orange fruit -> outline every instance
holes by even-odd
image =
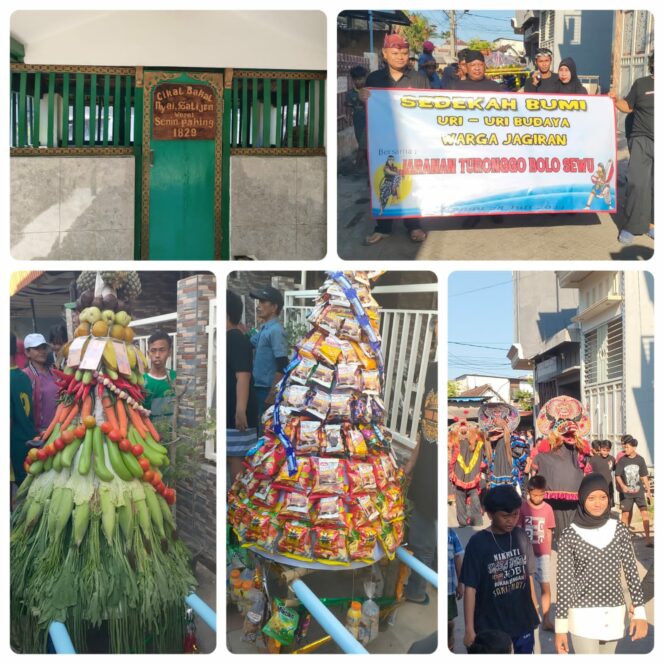
[[[86,322],[81,322],[74,332],[74,337],[86,336],[90,334],[90,324]]]
[[[107,336],[108,332],[108,325],[103,321],[99,320],[92,325],[91,331],[94,336],[100,337]]]
[[[110,330],[110,336],[117,340],[124,341],[125,337],[125,329],[122,325],[114,324]]]
[[[95,427],[96,425],[96,420],[94,416],[90,415],[87,416],[83,418],[83,423],[86,429],[91,429]]]
[[[129,343],[133,342],[133,341],[135,334],[133,329],[129,327],[125,327],[127,328],[124,328],[124,340]]]

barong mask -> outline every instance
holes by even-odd
[[[480,406],[478,416],[479,425],[490,442],[494,443],[501,439],[505,434],[504,425],[506,425],[510,433],[514,432],[519,424],[520,418],[517,410],[512,406],[502,403],[485,403]]]
[[[537,426],[542,435],[548,435],[554,449],[564,443],[569,446],[583,446],[582,438],[590,432],[590,421],[582,404],[577,400],[568,396],[559,396],[548,401],[542,408],[537,419]]]

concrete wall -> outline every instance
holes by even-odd
[[[624,389],[626,433],[631,433],[640,443],[637,451],[645,458],[648,465],[652,465],[654,458],[654,281],[651,273],[639,271],[624,272],[625,286],[624,322],[625,344],[625,361],[624,365],[625,385]]]
[[[514,323],[515,341],[521,344],[525,358],[531,358],[541,353],[546,341],[571,323],[571,317],[577,313],[579,294],[575,289],[561,289],[554,271],[521,271],[513,273]]]
[[[209,300],[215,297],[215,276],[209,273],[191,276],[177,282],[177,331],[176,384],[178,390],[184,390],[179,400],[178,427],[200,427],[205,422],[207,414],[207,383],[208,363],[215,360],[208,357]],[[178,499],[176,505],[176,517],[180,534],[194,556],[200,559],[210,568],[214,568],[216,561],[216,485],[217,467],[215,463],[202,459],[192,476],[177,483]],[[189,442],[202,457],[206,442],[202,437],[198,442]]]
[[[326,157],[295,157],[233,156],[231,162],[231,257],[248,256],[261,260],[315,260],[325,256],[327,243],[326,212]]]
[[[30,64],[148,66],[264,68],[271,69],[326,70],[326,17],[322,11],[242,11],[16,11],[11,16],[11,35],[25,45],[25,62]]]
[[[75,260],[114,259],[133,260],[134,246],[134,157],[12,157],[10,161],[10,207],[11,254],[17,260],[46,259],[64,259]]]

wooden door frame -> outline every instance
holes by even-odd
[[[223,135],[222,128],[224,116],[224,74],[220,72],[211,72],[151,70],[143,72],[142,151],[141,178],[141,259],[149,260],[149,252],[150,176],[151,172],[150,147],[151,135],[152,91],[157,84],[180,77],[184,74],[197,81],[210,86],[217,95],[217,103],[214,162],[214,259],[222,259],[222,187]]]

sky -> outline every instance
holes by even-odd
[[[500,37],[514,38],[521,40],[523,36],[515,35],[509,20],[516,15],[514,10],[504,11],[470,10],[465,15],[462,10],[457,10],[457,37],[465,41],[474,38],[484,39],[491,41]],[[430,23],[437,26],[436,33],[443,32],[449,30],[449,20],[445,12],[441,10],[425,10],[409,9],[408,11],[426,16]]]
[[[449,277],[448,290],[448,375],[450,380],[465,373],[473,373],[506,376],[510,377],[524,375],[523,371],[513,371],[506,355],[513,341],[513,298],[512,273],[504,271],[453,272]]]

